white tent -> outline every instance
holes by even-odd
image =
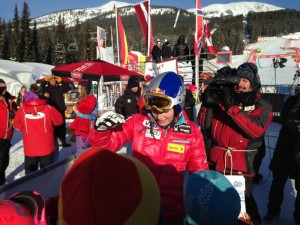
[[[4,60],[0,60],[0,78],[1,78],[5,81],[7,86],[7,90],[13,95],[15,95],[19,92],[20,88],[24,85],[28,87],[32,82],[32,73],[33,67],[25,64],[19,63],[14,61]]]
[[[42,77],[45,77],[52,74],[51,70],[55,67],[55,66],[47,64],[42,63],[30,62],[24,62],[22,63],[33,67],[32,76],[32,80],[33,78],[34,82]]]
[[[51,70],[54,66],[38,63],[21,63],[13,61],[7,60],[0,60],[0,78],[4,80],[6,82],[7,86],[7,90],[13,95],[17,95],[17,94],[20,90],[20,89],[23,85],[27,87],[27,88],[31,85],[29,84],[35,83],[38,78],[51,74]]]

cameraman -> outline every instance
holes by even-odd
[[[252,194],[254,188],[253,179],[255,172],[253,165],[253,161],[257,152],[263,141],[263,136],[272,120],[272,114],[271,105],[262,99],[260,93],[260,81],[257,68],[255,64],[246,62],[240,65],[237,70],[226,67],[218,71],[215,82],[211,83],[203,94],[203,103],[198,115],[198,120],[202,130],[205,140],[207,154],[211,169],[213,169],[228,175],[244,175],[246,187],[245,194],[246,210],[251,219],[251,222],[256,225],[261,224],[261,219],[256,202]],[[220,86],[220,90],[216,91],[215,83],[217,83],[218,76],[225,78]],[[216,96],[210,93],[204,93],[210,90],[210,85],[214,85],[214,93],[220,93]],[[215,97],[216,103],[213,102],[211,97]],[[233,79],[238,77],[238,80]]]

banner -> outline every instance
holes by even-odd
[[[99,49],[97,45],[96,49],[97,53],[97,58],[99,58],[104,61],[114,64],[114,56],[113,47],[108,47],[104,48],[100,47],[100,49]],[[100,50],[100,52],[98,51]]]
[[[151,22],[151,15],[149,3],[148,1],[144,1],[135,5],[134,6],[135,11],[138,18],[147,47],[147,54],[150,59],[151,56],[151,52],[154,44],[153,43],[152,23]]]
[[[97,58],[100,58],[100,53],[101,47],[105,46],[104,45],[105,40],[106,38],[106,34],[105,30],[98,26],[97,27],[97,36],[98,48],[99,56],[97,53]]]
[[[199,55],[201,53],[201,49],[203,45],[204,37],[204,31],[203,14],[201,5],[200,0],[196,0],[196,25],[195,34],[194,49],[194,53],[195,55]]]
[[[242,217],[245,219],[247,218],[246,213],[245,195],[245,178],[243,176],[239,175],[225,175],[225,176],[230,182],[237,191],[240,197],[241,201],[241,211],[239,217],[239,218]]]
[[[151,77],[156,76],[161,73],[169,71],[173,71],[173,72],[177,73],[177,59],[171,59],[171,60],[156,62],[145,62],[145,67],[144,76],[147,77]]]
[[[128,48],[126,36],[122,21],[119,13],[118,12],[117,18],[118,28],[119,46],[119,55],[120,63],[126,65],[128,64]]]

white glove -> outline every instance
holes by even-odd
[[[109,112],[106,112],[99,117],[97,117],[94,126],[95,130],[100,131],[105,131],[110,128],[115,126],[116,125],[122,124],[125,122],[124,117],[123,115],[119,114],[116,113],[112,111],[107,111]]]

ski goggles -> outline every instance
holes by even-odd
[[[177,104],[175,100],[172,98],[168,97],[168,96],[156,93],[148,93],[144,95],[144,99],[145,107],[147,110],[155,110],[159,112],[165,112]]]

